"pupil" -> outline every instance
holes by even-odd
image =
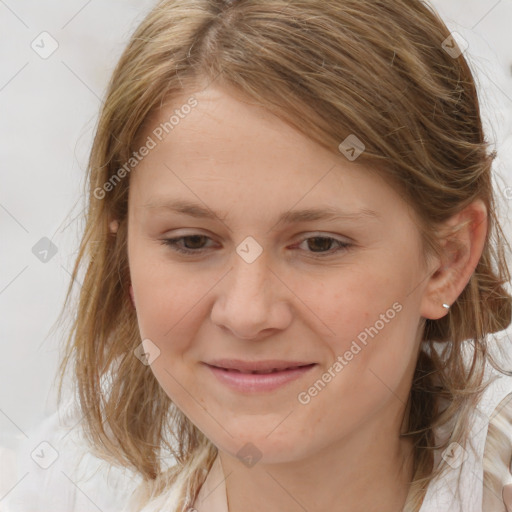
[[[200,240],[206,238],[202,235],[192,235],[194,236],[189,236],[184,239],[186,247],[190,249],[199,248],[201,247],[201,243],[197,244],[199,245],[194,244],[194,240],[196,242],[200,242],[205,240]],[[190,240],[192,240],[192,244],[190,244]],[[192,247],[189,246],[192,245]]]
[[[320,246],[320,250],[314,250],[313,246],[313,251],[311,252],[322,252],[323,250],[327,250],[330,248],[331,240],[327,238],[323,237],[313,237],[307,242],[311,250],[311,246],[312,244],[310,242],[313,241],[320,241],[320,243],[318,244],[313,244],[314,245]]]

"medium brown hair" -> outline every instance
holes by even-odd
[[[88,207],[85,229],[66,298],[69,304],[73,283],[83,266],[86,272],[62,362],[60,392],[66,369],[72,361],[77,393],[85,417],[84,430],[98,455],[139,472],[147,483],[155,481],[156,494],[181,474],[187,475],[180,507],[190,504],[217,450],[175,406],[160,386],[149,367],[142,364],[133,354],[141,341],[136,318],[128,296],[129,276],[126,239],[129,175],[122,177],[101,198],[99,193],[131,157],[147,131],[146,120],[165,103],[215,82],[233,87],[338,156],[340,143],[353,133],[366,145],[357,162],[372,168],[397,188],[416,214],[426,255],[440,251],[435,228],[478,198],[487,206],[489,227],[483,252],[469,282],[444,318],[425,321],[422,350],[419,357],[410,396],[409,435],[415,439],[414,477],[408,497],[408,509],[416,511],[433,476],[434,429],[454,420],[454,429],[444,445],[455,441],[464,446],[469,414],[483,389],[483,371],[487,360],[496,365],[488,351],[486,336],[506,329],[511,321],[511,298],[503,286],[511,280],[504,253],[506,243],[497,217],[491,174],[493,157],[483,131],[475,80],[463,54],[454,58],[442,46],[451,33],[430,5],[418,0],[258,0],[163,0],[149,13],[133,34],[111,78],[97,127],[88,167]],[[172,453],[178,464],[166,472],[162,454]],[[473,348],[471,362],[465,367],[462,352],[468,342]],[[117,233],[110,233],[109,224],[113,218],[120,222]],[[435,349],[434,342],[442,342],[442,350]]]

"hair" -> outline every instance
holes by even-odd
[[[494,412],[490,419],[487,440],[484,453],[483,467],[484,471],[484,478],[483,482],[485,491],[483,497],[483,511],[491,511],[503,509],[502,489],[504,485],[512,484],[512,393],[503,399]]]
[[[494,156],[484,135],[475,81],[464,53],[454,58],[442,48],[451,33],[433,8],[420,0],[293,0],[162,0],[150,11],[134,32],[113,73],[98,122],[87,168],[88,205],[86,223],[63,308],[69,305],[74,282],[82,268],[86,270],[60,365],[59,401],[66,370],[72,362],[76,389],[85,419],[84,430],[94,452],[104,459],[133,469],[144,478],[138,497],[141,504],[162,495],[172,483],[179,492],[177,511],[191,505],[218,450],[166,395],[148,366],[141,364],[133,352],[141,343],[136,316],[129,297],[129,272],[126,241],[129,176],[119,172],[132,157],[141,137],[147,134],[147,119],[166,102],[216,83],[232,87],[341,158],[339,144],[354,133],[366,146],[357,161],[388,181],[416,213],[425,255],[441,254],[437,227],[478,198],[486,204],[489,226],[482,255],[469,281],[446,316],[438,320],[423,319],[422,343],[410,392],[407,435],[414,440],[414,470],[405,510],[418,511],[430,482],[440,475],[444,467],[434,467],[433,452],[456,442],[465,447],[471,413],[485,389],[484,372],[487,362],[506,375],[489,350],[486,336],[506,329],[511,321],[511,297],[506,288],[510,276],[505,257],[506,240],[497,217],[491,170]],[[494,451],[508,444],[503,428],[488,429],[494,441],[486,449],[486,479],[504,479],[504,471],[492,471]],[[441,444],[435,435],[436,429],[449,425],[452,431]],[[501,424],[512,415],[510,404],[502,409]],[[120,223],[116,234],[108,229],[113,218]],[[164,464],[168,453],[175,464]],[[101,384],[108,378],[107,391]]]

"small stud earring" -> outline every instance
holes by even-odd
[[[447,309],[450,309],[450,305],[445,303],[443,303],[442,306]]]

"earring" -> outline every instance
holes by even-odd
[[[445,303],[443,303],[442,306],[447,309],[450,309],[450,305]]]

